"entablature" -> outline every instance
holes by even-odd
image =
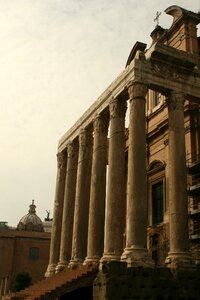
[[[176,49],[166,45],[155,43],[145,53],[141,51],[137,51],[134,60],[126,68],[111,84],[94,103],[82,116],[75,124],[59,141],[58,152],[60,152],[64,150],[69,140],[74,140],[79,134],[82,127],[87,128],[92,122],[95,116],[108,109],[108,105],[113,98],[122,97],[126,100],[128,100],[127,86],[130,82],[138,82],[146,84],[148,88],[150,88],[160,92],[166,96],[172,89],[185,94],[185,98],[200,104],[200,70],[197,68],[194,56],[190,53]]]

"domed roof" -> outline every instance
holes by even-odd
[[[44,231],[42,222],[40,218],[36,215],[36,207],[34,204],[34,200],[32,200],[32,204],[30,206],[28,214],[27,214],[21,218],[17,226],[17,230],[29,231],[33,231],[42,232]]]

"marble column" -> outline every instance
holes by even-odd
[[[131,82],[128,87],[128,90],[130,102],[129,136],[128,151],[128,172],[127,195],[126,245],[126,247],[122,256],[122,260],[125,260],[129,266],[145,266],[152,265],[152,261],[149,257],[147,250],[147,183],[146,160],[146,122],[145,105],[146,101],[145,97],[147,92],[147,87],[144,83],[136,82]]]
[[[108,142],[107,137],[109,120],[107,114],[101,114],[96,117],[93,123],[94,125],[94,131],[93,136],[94,140],[93,151],[92,165],[91,186],[90,198],[89,219],[88,234],[87,255],[86,259],[84,263],[87,264],[98,263],[103,253],[104,235],[105,206],[106,180],[106,173],[108,146]]]
[[[169,200],[170,222],[170,251],[166,259],[166,263],[171,267],[175,267],[187,265],[191,263],[191,256],[189,252],[188,206],[187,189],[187,175],[186,162],[185,141],[184,118],[184,94],[176,91],[172,91],[167,100],[168,108],[169,130]]]
[[[86,256],[87,250],[88,221],[90,190],[91,168],[91,161],[92,139],[91,130],[87,129],[82,129],[79,136],[79,154],[78,159],[77,180],[75,201],[74,222],[73,231],[72,252],[72,256],[70,262],[69,267],[75,267],[83,262]]]
[[[55,269],[59,259],[60,243],[61,232],[62,220],[63,207],[64,197],[65,182],[66,174],[67,156],[66,152],[62,152],[57,154],[57,174],[56,185],[55,198],[54,205],[53,222],[51,236],[50,253],[49,264],[47,270],[45,274],[45,277],[49,277],[55,273]]]
[[[76,182],[77,169],[78,151],[78,146],[75,140],[67,145],[67,152],[68,156],[67,161],[67,165],[66,178],[64,198],[63,215],[62,221],[61,240],[60,251],[60,255],[59,262],[56,268],[56,273],[66,268],[71,258],[72,238],[73,229],[74,211],[75,202]]]
[[[110,132],[109,143],[108,166],[108,175],[107,192],[106,205],[105,226],[104,249],[104,253],[101,259],[101,263],[112,260],[120,260],[121,255],[123,250],[123,235],[125,227],[124,221],[125,209],[125,203],[124,199],[125,189],[125,114],[127,106],[126,101],[117,99],[113,99],[111,102],[109,107],[110,111]]]

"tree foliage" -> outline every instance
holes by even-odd
[[[31,277],[29,273],[27,272],[21,272],[17,273],[14,279],[12,288],[13,292],[17,292],[29,286],[31,283],[32,278]]]

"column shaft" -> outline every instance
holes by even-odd
[[[130,100],[130,109],[128,155],[128,173],[127,196],[127,215],[126,238],[126,247],[121,260],[126,260],[129,265],[144,265],[151,264],[150,260],[148,256],[146,247],[147,241],[147,184],[146,161],[146,128],[145,99],[147,91],[147,87],[144,83],[134,82],[129,85],[128,89]]]
[[[62,220],[63,206],[64,194],[65,184],[66,172],[67,158],[66,153],[62,152],[63,153],[58,153],[57,158],[57,166],[58,164],[57,173],[56,185],[55,198],[54,205],[53,222],[51,235],[50,254],[49,263],[45,277],[49,277],[55,273],[55,269],[59,259],[60,244],[61,232]]]
[[[65,185],[64,202],[63,211],[62,226],[61,239],[60,254],[59,263],[56,268],[57,273],[58,272],[64,269],[68,264],[71,258],[72,238],[73,229],[74,211],[75,200],[76,184],[77,167],[78,153],[78,148],[76,142],[72,142],[67,145],[67,151],[68,157],[67,162],[66,181]]]
[[[172,267],[180,264],[184,264],[191,260],[189,252],[189,244],[188,221],[188,210],[187,187],[187,176],[186,163],[185,142],[184,119],[184,94],[176,92],[171,92],[167,102],[168,102],[169,122],[169,190],[170,230],[170,250],[169,255],[166,260],[166,262],[171,264]]]
[[[92,166],[91,185],[90,200],[89,217],[88,236],[87,253],[87,257],[84,263],[97,263],[101,257],[103,253],[104,230],[105,208],[106,177],[107,156],[108,142],[107,144],[108,122],[108,117],[105,115],[98,115],[94,121],[94,140],[93,151]]]
[[[109,142],[108,173],[108,177],[107,194],[106,205],[105,228],[104,249],[104,253],[102,258],[102,262],[112,260],[119,260],[123,250],[123,235],[125,227],[124,221],[125,209],[125,164],[125,123],[126,101],[115,99],[110,102],[110,133]]]
[[[72,253],[70,264],[71,267],[75,266],[83,262],[86,256],[87,250],[88,221],[89,204],[90,190],[91,168],[91,156],[92,144],[91,131],[89,130],[83,129],[80,134],[79,139],[79,154],[78,161],[77,178],[76,195],[75,200],[74,223],[73,230]]]

